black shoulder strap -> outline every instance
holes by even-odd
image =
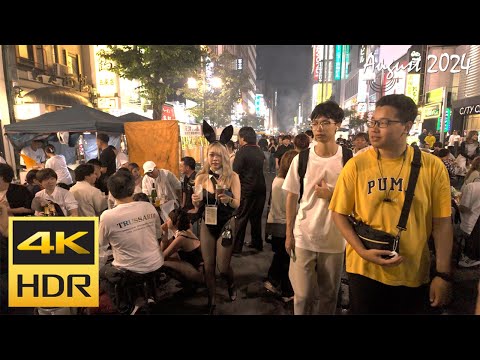
[[[304,189],[303,180],[306,173],[307,166],[309,155],[310,149],[308,148],[303,150],[299,153],[298,172],[300,180],[300,192],[298,202],[299,204],[301,199],[302,198]]]
[[[399,221],[397,227],[401,231],[406,230],[406,225],[409,214],[418,177],[421,165],[421,150],[417,147],[413,147],[414,151],[413,159],[411,165],[411,169],[405,199]]]
[[[342,157],[343,167],[347,163],[349,159],[353,157],[353,153],[352,150],[347,147],[342,145]]]

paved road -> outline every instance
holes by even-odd
[[[234,270],[236,283],[238,287],[238,298],[233,302],[229,301],[225,283],[217,279],[217,315],[293,315],[293,306],[292,302],[285,304],[282,300],[266,290],[263,286],[263,281],[266,276],[273,255],[270,244],[265,243],[263,252],[258,252],[245,247],[241,257],[232,257],[232,265]],[[477,282],[480,278],[480,267],[466,269],[457,269],[453,289],[453,302],[442,312],[446,314],[473,314],[475,305]],[[206,314],[207,294],[206,289],[199,289],[195,295],[190,297],[183,297],[174,295],[179,289],[175,280],[171,280],[167,285],[165,298],[155,309],[155,313],[166,314]],[[266,173],[267,191],[270,191],[273,175]],[[250,241],[250,233],[248,227],[246,241]],[[263,226],[266,221],[266,209],[263,215]],[[347,312],[338,309],[337,314],[347,314]]]

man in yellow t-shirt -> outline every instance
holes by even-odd
[[[406,144],[406,138],[417,115],[417,107],[409,97],[399,94],[385,96],[378,100],[373,117],[367,123],[372,148],[353,158],[344,167],[337,182],[329,208],[333,213],[334,222],[347,241],[346,264],[351,293],[350,306],[352,313],[361,314],[386,313],[422,313],[426,311],[426,299],[434,307],[445,305],[448,300],[453,236],[449,179],[447,171],[440,159],[426,152],[421,153],[421,166],[405,231],[401,233],[398,254],[390,259],[381,258],[391,252],[384,250],[367,250],[355,232],[347,217],[351,214],[373,228],[395,235],[408,184],[414,149]],[[427,242],[431,234],[434,238],[436,253],[436,272],[429,288],[430,255]]]
[[[430,132],[429,130],[427,138],[426,136],[425,139],[425,143],[427,143],[428,144],[430,149],[433,149],[436,141],[436,139],[431,130]]]

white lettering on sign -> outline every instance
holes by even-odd
[[[480,104],[478,104],[474,106],[469,106],[461,107],[459,110],[460,115],[469,115],[473,113],[475,114],[479,114],[480,112]]]
[[[370,66],[372,72],[376,71],[387,70],[388,72],[387,76],[387,80],[391,80],[394,76],[395,72],[399,72],[400,70],[404,70],[408,69],[408,73],[409,72],[414,69],[419,73],[420,69],[421,56],[413,58],[409,63],[405,65],[401,65],[397,62],[392,66],[385,65],[384,61],[383,59],[381,63],[375,64],[374,54],[368,54],[367,61],[364,66],[364,74]]]
[[[460,57],[459,55],[455,54],[442,53],[439,58],[435,55],[431,54],[427,56],[427,64],[432,59],[432,63],[428,66],[427,73],[437,73],[438,71],[442,72],[446,72],[448,69],[450,73],[458,73],[462,70],[466,70],[466,74],[469,74],[469,70],[471,66],[471,58],[466,58],[466,54],[464,54]],[[435,68],[438,60],[438,69]],[[460,62],[460,69],[457,68],[459,65]],[[451,61],[451,67],[449,66]]]

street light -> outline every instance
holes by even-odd
[[[202,87],[203,103],[203,117],[205,120],[206,110],[206,98],[207,86],[211,86],[210,87],[215,89],[220,88],[222,87],[223,83],[222,79],[218,77],[213,77],[211,78],[207,81],[206,77],[204,76]],[[192,89],[196,89],[200,87],[199,86],[198,81],[194,78],[188,78],[187,83],[188,88]]]

